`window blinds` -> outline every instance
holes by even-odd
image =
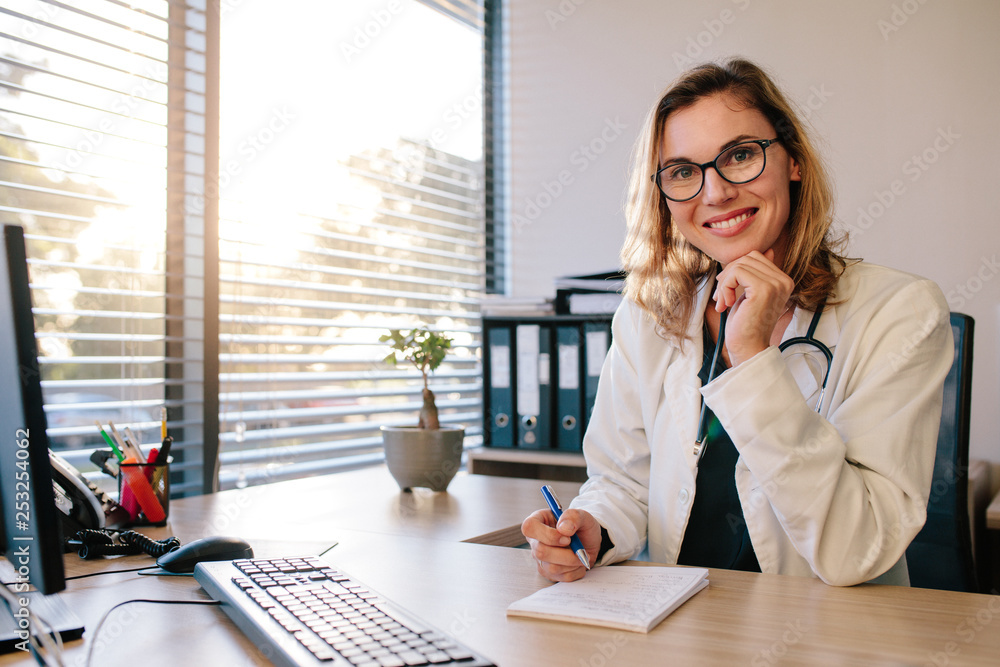
[[[454,337],[453,351],[431,378],[443,423],[465,424],[468,445],[481,440],[480,326],[478,305],[485,285],[482,131],[482,9],[470,32],[471,13],[461,18],[412,2],[329,5],[313,16],[327,39],[300,28],[262,54],[252,42],[241,51],[238,33],[258,24],[248,10],[223,21],[223,77],[222,109],[238,108],[246,123],[223,130],[220,242],[220,488],[239,487],[371,465],[382,460],[380,425],[416,425],[422,383],[415,369],[382,363],[390,348],[377,340],[392,328],[429,327]],[[266,95],[250,86],[243,92],[230,72],[247,71],[274,83]],[[278,55],[291,53],[311,67],[301,71]],[[414,51],[412,44],[435,42],[433,52]],[[264,17],[280,35],[282,18]]]
[[[128,424],[146,441],[157,441],[160,407],[168,407],[170,433],[175,437],[172,491],[185,494],[368,465],[381,460],[379,425],[414,423],[421,398],[417,372],[381,362],[388,350],[377,339],[389,329],[426,325],[455,338],[453,352],[432,378],[444,422],[466,424],[468,444],[478,443],[481,403],[478,303],[488,268],[484,197],[491,176],[484,169],[482,80],[484,11],[477,2],[401,2],[392,27],[351,55],[353,69],[310,85],[382,119],[420,117],[424,122],[358,140],[359,122],[339,126],[325,118],[320,132],[302,132],[309,107],[273,103],[221,153],[218,138],[247,116],[247,107],[219,108],[220,63],[219,22],[245,20],[257,6],[158,0],[13,1],[0,6],[0,220],[26,227],[47,414],[54,446],[81,470],[92,470],[88,454],[101,444],[94,421]],[[310,185],[305,196],[266,202],[235,185],[247,176],[232,170],[234,149],[250,172],[271,163]],[[309,12],[354,11],[338,24],[340,41],[353,46],[358,29],[370,29],[378,5],[305,2]],[[364,109],[385,76],[416,63],[408,78],[421,84],[424,94]],[[321,72],[325,63],[296,61],[294,31],[290,42],[260,55],[285,69],[266,81],[273,88],[294,71]],[[436,60],[419,61],[412,44],[439,34]],[[267,7],[269,25],[300,15]],[[282,153],[298,141],[306,153]],[[380,62],[394,48],[405,55]]]
[[[87,459],[92,448],[103,445],[93,421],[129,426],[146,442],[159,441],[160,408],[167,406],[175,436],[173,489],[180,493],[201,490],[201,376],[186,369],[199,365],[203,350],[201,318],[204,296],[202,277],[204,207],[177,207],[177,215],[168,216],[168,203],[205,190],[206,12],[199,2],[80,0],[72,4],[34,0],[8,0],[0,10],[0,220],[25,227],[44,395],[53,446],[80,469],[92,468]]]

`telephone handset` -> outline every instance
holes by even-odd
[[[82,530],[114,527],[127,521],[128,515],[114,499],[83,475],[64,459],[50,450],[49,455],[52,472],[54,493],[57,507],[60,511],[60,517],[62,522],[64,543]]]

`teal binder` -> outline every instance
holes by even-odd
[[[581,417],[582,391],[580,327],[576,324],[556,326],[556,343],[554,381],[555,387],[554,427],[555,435],[555,448],[564,451],[582,451],[583,421]]]
[[[549,429],[551,420],[549,327],[537,323],[517,325],[516,330],[515,350],[517,358],[516,365],[516,386],[515,405],[518,417],[516,426],[517,446],[524,449],[539,449],[548,448],[551,443]]]
[[[611,332],[609,324],[604,322],[586,322],[583,327],[584,331],[583,345],[584,349],[583,371],[584,397],[585,401],[584,428],[588,424],[596,399],[598,384],[603,364],[610,346]]]
[[[514,447],[513,400],[512,352],[511,329],[503,326],[484,327],[486,358],[484,373],[487,401],[485,408],[485,444],[492,447],[510,448]]]

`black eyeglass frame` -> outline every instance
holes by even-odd
[[[724,149],[711,161],[701,164],[685,162],[671,163],[664,166],[651,175],[651,180],[666,199],[679,203],[689,201],[698,196],[704,187],[706,172],[708,168],[713,168],[722,179],[732,184],[743,184],[751,182],[760,177],[766,167],[766,149],[772,145],[780,141],[780,137],[768,140],[749,140],[740,142]],[[717,162],[724,154],[744,144],[756,144],[762,147],[763,163],[760,172],[752,178],[741,181],[734,181],[726,177],[718,167]],[[700,168],[702,175],[701,184],[696,192],[689,197],[682,199],[676,199],[666,194],[659,182],[659,174],[670,168],[675,168],[683,165],[690,165]]]

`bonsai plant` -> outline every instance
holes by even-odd
[[[418,428],[437,430],[440,426],[434,393],[429,389],[429,375],[441,364],[451,346],[452,339],[424,328],[411,330],[407,335],[398,330],[390,330],[389,334],[380,337],[381,342],[392,342],[392,350],[383,361],[396,366],[400,361],[399,354],[404,361],[409,361],[421,372],[423,379],[423,403],[419,413]]]
[[[423,379],[422,402],[416,426],[381,426],[387,468],[404,492],[414,487],[427,487],[435,491],[444,491],[460,467],[465,430],[462,426],[440,425],[434,392],[429,387],[429,374],[439,367],[451,347],[452,339],[424,328],[416,328],[407,333],[395,329],[380,337],[380,342],[389,343],[392,350],[383,360],[393,365],[409,361],[421,374]]]

